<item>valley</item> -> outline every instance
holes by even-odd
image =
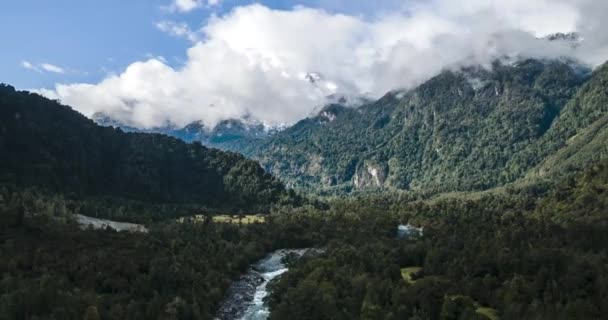
[[[442,74],[410,92],[390,93],[378,101],[356,107],[329,105],[318,115],[236,149],[260,161],[260,165],[244,156],[157,134],[102,127],[57,102],[7,86],[0,87],[0,150],[5,156],[0,161],[1,262],[0,313],[7,319],[291,319],[546,319],[599,318],[605,313],[608,279],[606,271],[608,162],[605,122],[608,100],[605,65],[591,72],[562,62],[527,61],[511,66],[496,65],[494,71],[472,70]],[[324,248],[310,255],[299,248]]]
[[[380,99],[355,105],[332,103],[315,115],[282,129],[265,129],[260,125],[248,125],[237,120],[222,122],[211,131],[201,126],[196,129],[191,125],[180,131],[161,129],[155,131],[181,138],[188,142],[198,141],[211,147],[238,152],[260,162],[266,171],[281,179],[288,187],[321,195],[339,195],[381,191],[414,193],[426,196],[456,192],[482,191],[507,185],[559,179],[561,172],[580,171],[593,162],[607,157],[606,136],[606,107],[608,100],[605,90],[608,69],[605,65],[592,70],[568,60],[534,60],[530,59],[507,65],[497,60],[492,70],[472,67],[442,73],[412,90],[390,92]],[[103,125],[123,126],[107,120],[97,121]],[[230,140],[229,144],[215,143],[223,137]],[[209,140],[208,135],[216,137]]]

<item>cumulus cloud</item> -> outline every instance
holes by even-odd
[[[133,63],[120,74],[111,76],[96,84],[59,84],[52,90],[41,91],[74,107],[88,116],[100,111],[131,125],[150,127],[170,123],[181,126],[200,119],[209,127],[224,119],[250,117],[271,124],[292,123],[307,116],[324,101],[327,95],[337,93],[350,95],[365,94],[378,97],[393,89],[414,87],[447,68],[476,64],[488,66],[497,58],[512,57],[552,58],[567,57],[595,66],[608,59],[608,39],[605,18],[608,14],[608,2],[597,0],[463,0],[412,1],[408,6],[370,19],[303,7],[285,11],[275,10],[259,5],[240,7],[225,15],[212,17],[200,31],[201,37],[187,50],[187,61],[177,69],[155,58]],[[565,43],[544,41],[538,39],[554,32],[579,32],[585,41],[576,48]],[[189,27],[169,24],[159,28],[174,34],[189,37]],[[310,73],[323,78],[325,85],[311,84]]]

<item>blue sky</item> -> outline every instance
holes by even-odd
[[[379,6],[376,1],[358,0],[272,0],[264,1],[242,0],[225,0],[217,6],[204,7],[188,12],[172,12],[166,9],[172,0],[107,0],[103,1],[85,0],[6,0],[0,11],[0,28],[3,32],[3,48],[0,52],[0,82],[9,83],[21,89],[51,87],[56,83],[97,82],[111,73],[119,73],[132,62],[142,60],[149,56],[161,56],[166,58],[169,65],[175,66],[184,60],[186,49],[192,45],[187,39],[173,37],[160,31],[155,25],[160,21],[186,22],[192,29],[199,29],[212,14],[221,15],[238,6],[259,2],[270,8],[281,9],[290,9],[297,5],[321,8],[328,11],[357,15],[369,14],[380,7],[387,7],[398,1],[387,1]],[[45,63],[60,67],[63,73],[45,71],[40,66]],[[29,62],[36,70],[24,68],[23,62]]]

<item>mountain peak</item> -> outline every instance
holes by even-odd
[[[305,74],[304,78],[310,82],[310,83],[314,84],[320,81],[324,80],[324,78],[322,74],[318,72],[310,72]]]

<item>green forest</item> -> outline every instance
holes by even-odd
[[[608,276],[606,272],[608,239],[607,209],[608,162],[604,162],[571,179],[563,180],[555,190],[512,190],[507,193],[485,195],[475,200],[459,198],[412,202],[382,197],[335,200],[327,210],[309,206],[281,209],[269,216],[267,222],[244,225],[166,221],[152,225],[148,235],[107,230],[82,230],[71,220],[69,207],[64,213],[30,214],[35,209],[43,213],[62,204],[58,199],[41,200],[35,193],[2,193],[1,283],[0,315],[5,319],[191,319],[211,319],[231,282],[252,263],[274,249],[313,247],[326,248],[321,255],[293,262],[288,273],[273,284],[269,302],[272,307],[271,319],[488,319],[483,310],[491,310],[502,319],[600,319],[608,310]],[[396,237],[396,225],[405,220],[424,227],[424,235],[404,239]],[[409,282],[402,276],[402,269],[418,267]]]
[[[457,199],[399,204],[373,201],[348,201],[337,206],[333,214],[346,224],[326,246],[327,252],[321,257],[297,263],[275,285],[270,301],[273,311],[270,319],[495,319],[483,312],[490,310],[501,319],[601,319],[605,317],[608,300],[608,275],[606,271],[608,236],[606,193],[608,189],[608,162],[604,162],[573,180],[565,181],[536,201],[536,195],[519,191],[511,194],[487,195],[477,200]],[[423,236],[410,239],[396,239],[394,235],[394,220],[413,221],[425,227]],[[400,271],[415,268],[409,282]],[[355,212],[354,221],[346,222],[346,217]]]
[[[241,155],[207,148],[198,143],[188,144],[178,139],[158,134],[124,133],[120,129],[101,127],[70,108],[36,94],[16,91],[12,86],[0,85],[0,155],[0,183],[11,188],[33,188],[47,194],[64,196],[69,200],[87,201],[83,205],[83,213],[95,216],[136,221],[144,221],[177,215],[188,215],[194,212],[257,213],[267,213],[273,204],[296,204],[301,200],[292,192],[287,191],[282,183],[264,171],[258,163],[247,159]],[[150,205],[154,210],[147,210]]]

